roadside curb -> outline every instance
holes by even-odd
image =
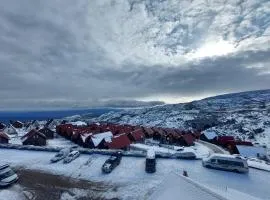
[[[82,154],[88,154],[86,155],[92,154],[107,155],[111,155],[120,151],[124,157],[141,157],[145,158],[146,156],[146,151],[140,150],[125,151],[121,150],[116,150],[96,149],[88,149],[79,147],[75,149],[77,150]],[[36,151],[55,152],[59,152],[59,151],[64,148],[60,147],[56,147],[40,146],[25,145],[11,144],[10,144],[0,144],[0,148],[5,149],[12,149],[21,150]],[[172,159],[176,159],[171,154],[159,152],[156,152],[156,158]]]

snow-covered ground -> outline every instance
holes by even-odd
[[[24,199],[24,195],[20,192],[20,187],[16,185],[17,186],[13,186],[15,187],[11,189],[4,189],[0,190],[0,200],[19,200]]]
[[[56,137],[52,139],[47,139],[47,145],[45,146],[52,147],[58,147],[62,148],[74,146],[75,144],[69,140],[65,139],[65,138],[58,135],[56,135]],[[9,143],[11,144],[15,144],[22,145],[22,142],[21,137],[27,133],[28,132],[22,129],[16,129],[19,130],[19,134],[17,135],[9,135],[10,139]]]
[[[181,195],[181,199],[190,200],[198,199],[217,200],[225,199],[234,200],[257,200],[260,199],[252,196],[233,189],[227,187],[225,189],[207,185],[206,184],[202,184],[189,178],[184,177],[178,174],[170,173],[165,177],[164,181],[160,184],[152,195],[151,194],[150,200],[178,200]]]
[[[52,147],[59,147],[63,148],[70,147],[75,145],[77,144],[75,144],[71,141],[64,138],[60,136],[57,137],[53,139],[48,139],[47,142],[47,146]]]
[[[268,163],[262,160],[261,160],[254,158],[249,159],[247,160],[248,166],[254,168],[263,170],[268,171],[270,172],[270,165],[269,161]]]
[[[54,153],[48,152],[38,152],[2,149],[0,150],[0,160],[4,163],[8,163],[15,167],[23,167],[29,169],[46,171],[55,174],[76,178],[95,181],[103,181],[109,183],[114,184],[119,186],[117,191],[112,191],[108,192],[108,195],[115,192],[123,199],[143,199],[149,197],[169,173],[174,172],[182,175],[183,170],[186,169],[190,178],[203,184],[205,184],[223,189],[227,187],[257,197],[264,199],[269,199],[270,195],[269,185],[270,173],[254,169],[250,169],[249,174],[240,174],[229,172],[208,169],[203,167],[200,160],[188,160],[162,159],[157,159],[157,172],[154,174],[147,174],[145,171],[145,158],[136,158],[124,157],[120,165],[110,174],[104,175],[101,171],[101,166],[109,156],[95,155],[82,155],[70,164],[64,164],[61,162],[53,164],[50,163],[50,158],[54,156]]]
[[[174,148],[174,149],[157,146],[156,145],[150,146],[145,144],[139,143],[135,143],[137,144],[131,144],[131,148],[135,148],[139,150],[147,150],[151,149],[155,151],[156,152],[167,153],[174,154],[178,152],[177,149],[179,149],[179,146],[170,146]],[[213,153],[210,149],[199,143],[195,142],[195,145],[190,147],[183,147],[183,151],[179,151],[182,152],[191,152],[195,153],[195,154],[198,159],[202,158],[207,157],[211,154],[209,153]]]

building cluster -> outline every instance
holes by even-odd
[[[266,148],[259,146],[254,146],[252,142],[248,141],[244,141],[237,139],[233,136],[220,136],[215,133],[216,132],[204,132],[200,135],[200,139],[204,141],[209,142],[222,147],[226,149],[232,154],[239,154],[246,157],[256,157],[258,158],[267,160],[267,153]]]
[[[267,155],[265,147],[253,146],[253,142],[239,140],[232,136],[221,136],[212,131],[197,132],[195,131],[186,131],[172,128],[150,127],[136,126],[124,124],[124,125],[109,123],[93,123],[88,125],[84,122],[70,122],[72,123],[63,122],[59,125],[56,126],[56,122],[52,119],[41,126],[38,121],[35,120],[31,122],[25,123],[18,121],[10,121],[10,125],[5,125],[4,123],[0,123],[0,144],[8,144],[10,140],[10,135],[19,134],[16,132],[22,128],[28,132],[21,138],[22,145],[28,145],[43,146],[47,145],[47,139],[53,139],[55,134],[54,128],[56,127],[56,133],[85,148],[110,149],[120,149],[127,150],[130,148],[130,144],[143,142],[147,139],[151,139],[158,142],[160,144],[182,146],[190,146],[194,145],[195,140],[198,139],[217,145],[228,150],[232,154],[240,154],[247,157],[256,157],[267,160],[266,155]]]
[[[23,129],[27,131],[28,131],[22,138],[21,136],[21,141],[23,145],[27,145],[44,146],[47,144],[47,139],[53,139],[54,137],[54,131],[53,131],[49,128],[51,123],[54,121],[52,120],[48,120],[46,124],[42,127],[44,128],[39,128],[40,126],[37,120],[33,120],[35,121],[25,123],[18,121],[10,121],[9,125],[5,125],[4,123],[0,123],[0,143],[3,144],[8,144],[10,140],[9,134],[10,135],[18,135],[18,130]]]
[[[94,123],[87,126],[77,126],[70,124],[61,124],[56,127],[56,132],[60,135],[68,139],[81,146],[88,148],[113,149],[128,149],[131,143],[142,142],[147,138],[151,138],[157,140],[161,143],[174,145],[189,146],[194,145],[195,138],[199,136],[199,133],[185,132],[177,129],[159,128],[137,126],[127,125],[123,125],[107,123],[99,124],[101,123]]]

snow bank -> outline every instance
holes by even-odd
[[[249,159],[247,160],[248,166],[254,168],[262,170],[269,171],[270,173],[270,163],[268,163],[264,161],[254,158]]]
[[[167,153],[167,157],[172,157],[174,154],[179,153],[178,149],[181,149],[180,153],[181,152],[191,152],[195,153],[196,156],[199,160],[210,155],[211,150],[205,146],[196,142],[195,141],[195,145],[190,147],[183,147],[179,148],[178,146],[169,145],[172,147],[168,148],[162,147],[155,145],[150,145],[138,143],[134,144],[131,144],[131,148],[135,149],[142,150],[146,151],[151,150],[155,151],[157,155],[160,154],[166,155]]]
[[[166,177],[149,199],[152,200],[178,200],[180,196],[182,198],[180,199],[190,200],[199,199],[197,198],[204,200],[225,200],[220,197],[216,195],[204,190],[191,182],[188,181],[184,178],[180,176],[173,173],[169,173]]]
[[[180,196],[184,199],[187,200],[201,199],[202,200],[256,200],[260,199],[233,189],[227,187],[223,189],[217,187],[204,184],[178,174],[172,172],[172,173],[168,174],[164,180],[156,189],[149,199],[152,200],[178,200]]]
[[[1,189],[0,192],[0,200],[24,200],[25,198],[19,186],[15,185],[17,186],[10,187],[12,188]]]

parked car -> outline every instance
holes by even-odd
[[[80,155],[79,151],[72,151],[65,157],[63,162],[65,163],[69,163],[79,157]]]
[[[217,154],[213,154],[208,157],[209,158],[204,158],[202,162],[203,166],[209,168],[217,169],[221,170],[232,171],[242,173],[247,173],[249,170],[248,165],[246,160],[239,156],[233,155]]]
[[[196,154],[193,152],[176,152],[178,153],[174,153],[174,155],[172,155],[176,158],[181,159],[190,159],[191,160],[196,159]]]
[[[122,158],[122,156],[121,152],[119,152],[113,155],[108,159],[105,162],[102,167],[102,171],[105,173],[111,173],[113,169],[117,167],[120,163]]]
[[[69,152],[70,154],[70,149],[68,148],[64,149],[63,149],[58,152],[50,161],[53,163],[57,162],[63,159],[68,156]]]
[[[148,150],[147,153],[146,157],[145,170],[148,173],[152,173],[156,172],[156,165],[155,150],[154,152],[151,148],[151,150]]]
[[[12,184],[18,180],[18,177],[16,173],[11,169],[9,165],[5,164],[7,165],[4,165],[0,166],[0,188],[2,187],[6,187]]]

